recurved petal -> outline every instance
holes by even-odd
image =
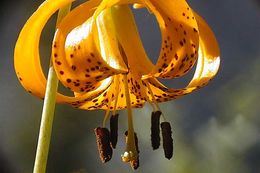
[[[108,110],[113,110],[114,108],[114,103],[116,99],[117,91],[119,91],[120,86],[118,85],[118,81],[115,76],[111,77],[110,77],[112,81],[110,86],[102,93],[91,99],[86,99],[85,101],[81,102],[75,103],[75,106],[81,109],[93,110],[100,109]],[[85,94],[84,93],[80,93],[74,92],[74,94],[77,98]]]
[[[197,69],[192,80],[189,84],[188,86],[191,87],[198,86],[200,87],[205,85],[217,74],[220,64],[220,50],[218,44],[218,43],[213,32],[208,25],[204,19],[194,12],[196,20],[198,24],[199,28],[200,39],[199,52],[199,61],[198,59]]]
[[[86,8],[89,6],[83,5],[75,9],[64,18],[57,29],[53,43],[53,52],[52,50],[53,63],[57,74],[61,82],[75,92],[88,92],[97,88],[99,83],[98,82],[112,75],[120,73],[126,73],[128,70],[121,56],[117,40],[110,13],[111,13],[109,9],[102,11],[97,18],[93,19],[91,16],[94,12],[94,8]]]
[[[152,94],[147,88],[147,96],[148,96],[150,100],[154,100],[153,97],[154,95],[155,100],[158,102],[165,102],[170,100],[175,99],[179,97],[187,94],[190,93],[196,89],[195,87],[189,88],[180,88],[182,89],[169,88],[164,85],[159,81],[155,78],[149,78],[147,79],[146,80],[146,85],[149,85],[150,89],[151,87]]]
[[[117,38],[122,49],[121,54],[123,58],[127,64],[129,69],[132,69],[132,71],[141,75],[148,74],[154,66],[147,56],[141,41],[134,19],[133,15],[130,9],[127,4],[131,4],[138,1],[134,0],[103,0],[95,11],[94,18],[98,18],[99,15],[106,9],[111,9],[111,12],[113,20],[114,27],[116,32]]]
[[[143,78],[154,76],[152,77],[170,78],[179,77],[187,73],[192,67],[196,61],[197,57],[197,52],[199,44],[199,36],[197,23],[191,9],[185,0],[144,0],[145,3],[149,10],[156,16],[161,32],[162,41],[160,55],[157,62],[155,66],[149,75],[143,77]]]
[[[119,5],[121,6],[116,6],[112,8],[112,13],[118,39],[122,47],[122,56],[125,56],[127,60],[128,66],[131,71],[131,73],[136,73],[137,75],[141,75],[148,74],[154,66],[150,60],[147,56],[138,32],[138,30],[136,26],[135,20],[130,8],[126,5]]]
[[[26,90],[36,96],[42,98],[44,97],[46,85],[46,79],[42,70],[40,62],[39,49],[39,42],[42,30],[44,26],[53,13],[54,13],[60,8],[73,1],[69,0],[46,0],[35,12],[28,20],[24,26],[19,36],[15,47],[14,58],[14,64],[17,75],[21,83]],[[68,97],[58,93],[57,96],[57,101],[63,103],[71,104],[76,102],[80,102],[95,97],[104,91],[111,83],[111,79],[107,79],[99,83],[99,87],[94,91],[89,92],[79,97]],[[85,6],[88,9],[94,8],[98,2],[95,0],[91,0],[86,3]]]
[[[41,68],[39,52],[39,42],[41,33],[43,28],[47,21],[51,16],[54,13],[60,8],[73,1],[69,0],[46,0],[34,13],[27,21],[20,33],[18,39],[16,43],[14,54],[14,64],[17,75],[20,79],[20,81],[23,86],[27,91],[32,93],[32,94],[43,98],[46,84],[46,80]]]
[[[140,42],[138,34],[135,29],[122,29],[130,26],[134,26],[132,20],[119,20],[126,17],[131,18],[126,12],[118,10],[115,7],[114,13],[122,13],[121,18],[119,14],[116,19],[117,25],[120,29],[118,29],[118,37],[126,53],[129,43],[129,38],[131,43],[131,44],[138,45],[135,49],[141,49],[133,52],[138,52],[142,58],[132,58],[127,56],[128,59],[132,61],[138,61],[137,65],[141,67],[146,63],[147,68],[143,67],[143,79],[151,77],[172,78],[181,76],[187,73],[189,69],[191,69],[197,59],[198,55],[197,56],[199,41],[198,28],[197,23],[191,9],[185,0],[105,0],[101,2],[94,15],[97,16],[103,9],[108,8],[114,5],[133,4],[138,4],[138,7],[146,6],[151,13],[154,13],[160,26],[162,38],[162,43],[160,55],[155,66],[154,66],[147,57]],[[120,34],[120,32],[127,32],[128,30],[130,35],[136,35],[133,37],[129,37],[125,39],[126,34]],[[131,38],[137,39],[132,41]],[[133,49],[132,45],[130,49]]]
[[[157,79],[153,78],[148,79],[149,85],[150,85],[156,100],[159,102],[167,101],[190,93],[204,86],[211,80],[214,78],[219,68],[220,62],[220,53],[217,41],[213,33],[210,28],[204,20],[199,16],[195,14],[197,22],[198,22],[200,38],[199,53],[199,57],[194,76],[188,85],[184,88],[180,89],[168,88],[158,81]],[[152,99],[152,96],[148,94],[150,99]]]

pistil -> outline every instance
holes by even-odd
[[[127,162],[133,161],[138,159],[138,153],[136,149],[135,139],[133,123],[133,119],[131,106],[131,102],[130,98],[129,89],[127,81],[127,75],[124,75],[123,81],[125,90],[126,103],[128,112],[128,133],[126,141],[126,150],[122,156],[122,161]]]

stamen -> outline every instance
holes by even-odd
[[[160,144],[160,121],[161,111],[155,111],[157,112],[152,112],[151,121],[151,139],[153,150],[155,150],[159,148]]]
[[[147,87],[152,97],[152,100],[155,105],[157,109],[157,111],[160,111],[164,121],[166,121],[166,119],[159,106],[159,105],[156,100],[154,95],[150,86],[150,83],[146,81],[145,82]]]
[[[119,77],[117,74],[114,78],[115,82],[114,80],[115,84],[115,87],[116,85],[115,90],[115,100],[114,104],[113,115],[117,114],[116,113],[117,104],[118,100],[119,92]]]
[[[116,148],[116,146],[118,138],[118,118],[119,114],[114,114],[116,115],[112,115],[110,118],[110,134],[111,146],[114,148]]]
[[[117,102],[118,102],[119,90],[119,77],[117,74],[114,78],[115,88],[115,98],[113,111],[112,115],[110,119],[110,130],[111,146],[114,148],[116,148],[116,146],[118,139],[118,118],[119,114],[116,114]]]
[[[131,103],[129,91],[127,80],[127,75],[124,75],[124,79],[123,80],[125,91],[126,103],[128,111],[128,135],[126,141],[126,149],[125,153],[121,156],[123,161],[125,162],[129,162],[138,158],[138,153],[136,149],[135,142],[134,132],[133,123],[132,111],[131,107]]]
[[[147,94],[145,96],[147,101],[148,101],[151,106],[153,110],[154,113],[156,110],[157,110],[155,106],[154,105],[154,104],[149,98]]]
[[[164,122],[162,123],[161,124],[162,133],[163,141],[163,146],[165,157],[170,160],[172,158],[173,154],[173,143],[172,134],[171,127],[169,122]]]
[[[107,109],[103,120],[102,126],[105,127],[105,125],[110,113],[110,111],[111,110]]]
[[[113,153],[112,149],[110,145],[110,139],[109,130],[107,128],[103,128],[99,127],[97,128],[95,128],[94,131],[96,136],[96,140],[98,148],[100,158],[103,163],[107,162],[108,161],[112,158],[112,153]]]

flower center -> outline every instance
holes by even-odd
[[[120,56],[128,69],[128,73],[122,73],[113,76],[113,81],[110,92],[105,93],[107,97],[106,106],[107,110],[103,122],[102,135],[96,132],[97,138],[97,142],[101,160],[104,162],[108,161],[112,156],[111,148],[115,148],[116,146],[118,135],[117,131],[118,127],[118,115],[116,112],[117,109],[122,109],[126,108],[127,110],[128,128],[125,134],[126,138],[126,145],[125,152],[121,155],[122,161],[130,164],[133,169],[137,169],[139,166],[139,153],[137,136],[134,130],[132,107],[137,107],[139,103],[147,101],[150,103],[153,109],[151,120],[152,124],[151,129],[151,134],[152,146],[154,150],[159,148],[160,144],[160,120],[162,116],[163,121],[161,124],[163,143],[166,158],[171,158],[173,149],[172,145],[171,130],[169,123],[164,121],[166,120],[158,104],[155,96],[148,80],[149,79],[142,79],[142,70],[136,70],[136,65],[139,60],[138,58],[129,52],[133,52],[133,50],[129,51],[125,45],[123,40],[131,39],[126,37],[123,29],[123,31],[119,29],[121,25],[122,20],[113,17],[119,17],[121,13],[129,17],[129,22],[133,19],[130,12],[125,12],[125,10],[129,10],[127,6],[116,6],[111,8],[112,13],[106,13],[111,16],[110,20],[114,22],[117,33],[118,48],[120,52]],[[110,114],[110,111],[113,111],[110,120],[110,136],[109,134],[110,145],[107,145],[107,140],[104,140],[99,136],[103,136],[107,139],[107,129],[105,127],[106,122]],[[129,27],[136,24],[130,22]],[[147,68],[146,66],[143,66],[138,69]]]

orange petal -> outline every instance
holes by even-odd
[[[46,83],[46,79],[42,70],[40,62],[39,49],[39,42],[42,30],[49,18],[60,8],[67,4],[72,2],[72,0],[46,0],[28,20],[24,26],[20,34],[15,47],[14,58],[14,64],[17,75],[21,83],[26,90],[36,96],[43,98],[45,93]],[[112,80],[108,79],[101,83],[100,83],[98,88],[94,91],[85,94],[80,97],[68,97],[61,94],[57,94],[57,101],[63,103],[72,103],[82,101],[90,98],[95,97],[101,93],[110,85],[111,81]],[[96,0],[93,0],[86,2],[85,7],[88,9],[94,8],[98,2]]]
[[[213,33],[210,28],[204,20],[199,16],[195,14],[197,23],[198,21],[200,39],[199,52],[199,57],[195,73],[192,79],[188,85],[184,88],[180,89],[168,88],[162,84],[157,80],[153,78],[147,79],[150,85],[152,90],[155,97],[158,102],[162,102],[170,100],[190,93],[204,86],[211,80],[214,78],[219,68],[220,62],[220,53],[217,41]],[[149,98],[152,99],[151,95]]]
[[[76,92],[88,92],[98,87],[98,82],[112,75],[120,73],[126,73],[128,70],[121,57],[116,38],[115,33],[113,35],[113,28],[111,28],[111,21],[107,16],[108,10],[103,12],[94,20],[91,16],[94,12],[94,8],[88,9],[81,6],[81,7],[74,10],[65,17],[60,24],[57,29],[53,43],[53,49],[52,54],[54,66],[60,80],[65,86]]]
[[[185,0],[145,0],[145,4],[156,17],[160,27],[161,32],[162,40],[161,50],[159,58],[155,66],[152,71],[148,76],[144,76],[144,78],[151,76],[165,78],[170,78],[179,77],[187,73],[192,67],[196,61],[197,57],[197,52],[199,43],[199,39],[198,28],[197,23],[191,9]]]

